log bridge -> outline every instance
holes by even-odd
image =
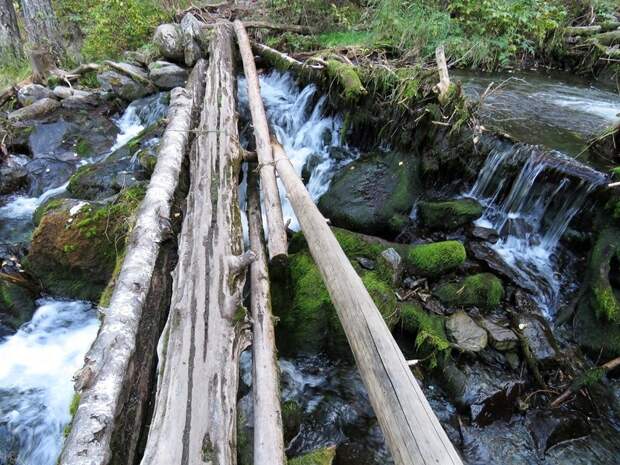
[[[276,178],[280,178],[338,314],[395,464],[456,465],[463,463],[432,410],[398,346],[370,296],[278,142],[271,136],[262,101],[252,49],[243,23],[223,21],[213,26],[208,63],[201,59],[196,65],[185,88],[172,90],[167,128],[162,139],[157,163],[130,239],[128,250],[98,336],[85,358],[85,365],[76,376],[76,390],[80,400],[58,464],[67,465],[141,464],[146,465],[236,465],[236,410],[240,353],[251,345],[253,351],[254,465],[286,465],[282,428],[279,379],[270,296],[268,264],[274,261],[286,267],[287,239]],[[259,165],[249,168],[247,210],[250,245],[244,249],[238,194],[239,171],[245,161],[239,142],[236,99],[235,65],[240,55],[247,84]],[[189,164],[189,185],[178,242],[176,263],[170,280],[165,266],[173,267],[170,257],[170,221],[180,188],[184,162]],[[243,291],[247,275],[250,283],[249,311],[244,306]],[[266,217],[268,242],[264,241],[262,214]]]

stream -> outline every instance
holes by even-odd
[[[481,114],[484,125],[499,127],[525,143],[483,142],[489,154],[474,184],[463,189],[461,195],[479,200],[486,209],[476,225],[495,230],[500,238],[488,247],[508,264],[552,327],[557,310],[576,289],[574,272],[560,272],[569,262],[561,240],[575,216],[588,203],[590,194],[607,179],[602,174],[572,158],[580,153],[586,140],[620,117],[620,97],[611,90],[594,87],[575,80],[528,73],[516,76],[486,76],[457,71],[454,76],[463,81],[466,94],[475,99],[493,82],[507,81],[501,89],[486,97]],[[33,318],[13,333],[0,338],[0,356],[4,361],[0,368],[0,465],[54,465],[62,445],[63,431],[70,418],[69,408],[73,395],[72,378],[96,334],[100,322],[92,303],[47,296],[38,300]],[[319,354],[280,358],[284,401],[293,401],[304,412],[297,432],[286,440],[287,453],[296,455],[329,445],[338,446],[337,465],[388,465],[392,463],[357,370],[351,364]],[[483,426],[466,421],[459,427],[464,409],[454,404],[433,378],[422,380],[424,391],[452,441],[462,450],[467,464],[615,464],[620,453],[619,441],[620,383],[614,380],[615,397],[600,417],[591,419],[591,424],[571,423],[578,434],[567,435],[569,440],[542,438],[551,421],[539,409],[512,415]],[[261,90],[270,124],[315,201],[327,191],[334,174],[361,154],[341,141],[342,115],[328,113],[326,99],[315,85],[299,87],[291,75],[273,72],[261,76]],[[53,156],[70,161],[71,168],[53,179],[35,183],[39,188],[0,198],[0,244],[28,243],[32,234],[34,210],[49,199],[65,195],[70,174],[81,165],[100,162],[166,114],[165,94],[158,94],[132,103],[110,123],[108,136],[92,157],[77,159],[74,148],[58,149]],[[252,425],[251,354],[245,351],[241,359],[240,426],[249,434]],[[493,368],[469,378],[476,395],[503,381],[503,371]],[[282,187],[283,214],[294,231],[300,228]],[[247,85],[241,77],[238,89],[242,121],[247,113]],[[406,357],[414,352],[412,341],[402,341]],[[58,123],[41,123],[37,129],[59,130]],[[543,144],[545,149],[527,144]]]

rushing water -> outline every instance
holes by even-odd
[[[313,83],[301,89],[290,74],[285,74],[275,71],[260,77],[260,88],[267,115],[271,128],[284,148],[296,171],[300,176],[304,167],[310,168],[310,175],[306,186],[315,203],[326,192],[336,168],[352,160],[354,156],[342,147],[339,137],[343,119],[338,115],[332,116],[325,114],[326,96],[318,96],[318,89]],[[299,227],[292,208],[285,195],[284,186],[280,185],[283,213],[285,220],[291,219],[290,228],[298,231]],[[249,114],[247,91],[247,84],[244,78],[239,78],[239,103],[245,114]],[[343,157],[333,157],[332,153],[339,150]]]
[[[91,305],[85,302],[42,299],[31,321],[23,326],[14,334],[0,342],[0,444],[0,463],[15,463],[19,465],[54,465],[62,444],[64,428],[70,420],[69,406],[73,395],[72,375],[83,365],[83,358],[98,330],[99,322]],[[11,457],[17,461],[12,462]]]
[[[505,144],[497,143],[491,150],[472,189],[467,195],[481,201],[486,207],[483,217],[477,221],[478,225],[496,230],[501,237],[492,247],[519,276],[523,284],[534,290],[533,294],[540,308],[548,315],[553,314],[558,302],[561,284],[554,254],[561,238],[574,216],[579,212],[587,197],[605,178],[597,172],[556,152],[545,152],[536,147],[525,144]],[[506,174],[512,168],[517,168],[517,175],[512,177]]]
[[[494,126],[509,133],[521,141],[533,144],[541,144],[574,156],[581,152],[586,141],[607,127],[620,120],[620,95],[613,89],[608,89],[566,75],[531,73],[498,74],[476,73],[455,70],[450,72],[454,79],[462,81],[466,95],[477,100],[492,83],[500,87],[485,96],[481,111],[481,116],[484,124]]]

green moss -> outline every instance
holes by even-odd
[[[346,255],[350,258],[361,257],[365,257],[375,260],[379,254],[388,247],[378,242],[372,242],[370,237],[366,237],[356,233],[339,228],[332,228],[332,231]]]
[[[620,305],[611,287],[602,283],[592,288],[592,297],[591,304],[597,316],[608,321],[616,321],[620,320]]]
[[[406,265],[411,269],[413,273],[425,276],[437,276],[457,268],[465,262],[466,258],[466,252],[462,243],[458,241],[445,241],[441,242],[410,246],[405,258]]]
[[[326,68],[328,75],[337,81],[343,89],[343,97],[345,101],[352,102],[356,101],[367,93],[354,66],[340,62],[336,60],[328,60]]]
[[[34,225],[37,226],[40,222],[41,218],[48,212],[56,209],[63,205],[63,199],[50,199],[38,207],[37,208],[34,213],[33,218]]]
[[[451,306],[477,306],[483,308],[493,308],[499,305],[504,294],[504,289],[500,279],[490,273],[482,273],[466,277],[455,282],[441,284],[434,290],[434,294],[439,298],[442,303]]]
[[[105,308],[109,307],[112,295],[125,258],[125,250],[123,250],[122,253],[119,253],[116,258],[115,265],[112,275],[101,295],[98,303],[99,307]]]
[[[285,440],[288,442],[298,433],[303,417],[303,411],[300,404],[293,400],[288,400],[282,403],[282,421]]]
[[[35,297],[32,292],[25,288],[4,280],[0,278],[0,312],[3,322],[14,329],[18,329],[21,325],[30,319],[35,309]]]
[[[416,335],[416,347],[420,350],[428,353],[428,358],[429,364],[433,367],[448,357],[451,349],[451,345],[446,336],[443,317],[428,313],[419,306],[415,304],[407,303],[402,306],[400,311],[401,323],[404,329],[409,332]]]
[[[336,454],[336,450],[335,446],[331,446],[326,448],[317,450],[291,459],[287,461],[288,465],[330,465],[332,464]]]
[[[418,209],[420,222],[426,227],[432,229],[454,229],[466,225],[479,218],[483,212],[482,206],[476,201],[472,199],[461,199],[452,201],[438,202],[420,202]]]
[[[620,231],[613,228],[609,228],[600,232],[596,242],[591,253],[588,265],[588,274],[587,278],[589,301],[591,308],[596,316],[601,320],[611,322],[620,323],[620,305],[609,280],[609,276],[612,258],[620,251]]]
[[[76,392],[73,396],[69,408],[69,412],[71,417],[71,421],[64,427],[63,434],[65,438],[68,436],[71,430],[73,418],[77,412],[81,398],[80,394]]]
[[[81,157],[86,157],[90,155],[92,151],[92,149],[89,143],[84,139],[80,138],[77,142],[76,145],[75,150],[76,148],[76,153]]]

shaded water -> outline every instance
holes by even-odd
[[[605,88],[564,74],[548,74],[528,72],[494,74],[469,72],[461,70],[451,70],[450,73],[454,80],[460,80],[463,84],[465,95],[477,101],[491,83],[502,86],[485,97],[481,110],[482,121],[485,125],[496,127],[507,132],[520,141],[532,144],[541,144],[574,156],[582,151],[586,141],[614,123],[620,121],[620,95],[612,88]]]

